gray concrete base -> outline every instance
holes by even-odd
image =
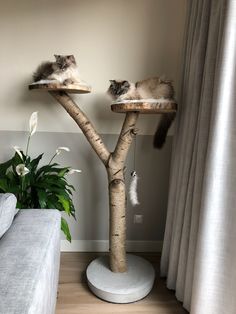
[[[128,270],[124,273],[113,273],[109,268],[109,257],[107,256],[100,257],[91,262],[88,267],[86,273],[89,287],[94,294],[103,300],[114,303],[129,303],[137,301],[145,297],[152,289],[155,277],[155,271],[151,264],[143,258],[133,255],[127,254],[127,262]]]

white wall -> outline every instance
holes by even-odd
[[[180,71],[180,62],[186,5],[186,0],[120,0],[116,1],[106,0],[42,0],[38,1],[28,0],[9,0],[0,2],[0,39],[1,43],[0,56],[0,116],[5,118],[0,120],[0,130],[23,130],[28,129],[25,121],[29,114],[35,110],[39,111],[41,117],[40,130],[45,131],[68,132],[81,132],[78,128],[64,111],[48,96],[27,91],[27,86],[30,82],[32,73],[38,64],[44,60],[53,59],[53,54],[71,54],[75,55],[83,76],[93,87],[93,93],[89,95],[75,96],[101,133],[118,133],[123,116],[110,111],[109,101],[104,94],[108,87],[108,80],[116,78],[129,79],[134,81],[155,75],[163,75],[174,80],[174,84],[178,90]],[[153,134],[156,124],[156,115],[141,118],[140,132],[146,134]]]

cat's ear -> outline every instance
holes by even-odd
[[[54,54],[54,56],[56,60],[56,62],[59,61],[61,56],[59,55]]]
[[[117,81],[114,80],[109,80],[110,83],[113,84]]]
[[[68,55],[67,58],[69,60],[73,63],[76,63],[74,55]]]
[[[166,80],[165,76],[163,76],[159,78],[159,84],[163,83],[166,84],[172,84],[173,82],[173,80],[167,79]]]
[[[124,80],[123,82],[122,80],[122,84],[124,87],[128,87],[129,88],[130,87],[130,83],[126,80]]]
[[[159,82],[159,84],[165,84],[172,85],[173,81],[174,80],[168,80],[160,79]]]

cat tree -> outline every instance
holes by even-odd
[[[107,257],[101,257],[93,261],[87,268],[87,278],[90,289],[99,297],[110,302],[123,303],[133,302],[143,298],[149,293],[152,287],[155,277],[153,268],[149,262],[135,255],[126,254],[126,196],[124,176],[124,170],[127,154],[133,139],[137,133],[136,124],[139,114],[163,114],[176,112],[177,107],[176,103],[172,102],[148,103],[149,102],[127,103],[118,103],[111,106],[112,111],[119,113],[125,113],[125,117],[121,131],[114,151],[110,152],[90,121],[85,114],[68,94],[71,93],[83,94],[91,91],[88,87],[81,85],[70,85],[66,86],[58,84],[34,84],[29,85],[30,90],[48,91],[64,108],[77,124],[80,128],[90,144],[106,168],[108,179],[109,201],[109,206],[110,210],[109,215],[110,226],[109,235],[109,246],[110,250],[109,263]]]

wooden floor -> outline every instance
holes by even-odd
[[[62,253],[59,286],[59,292],[57,304],[56,314],[105,314],[109,313],[114,314],[122,313],[129,314],[183,314],[189,313],[183,309],[181,305],[176,299],[174,293],[166,288],[164,280],[158,278],[158,275],[160,256],[156,254],[137,254],[145,257],[147,259],[152,263],[157,272],[157,278],[152,292],[144,299],[131,304],[112,304],[101,300],[94,296],[88,289],[85,278],[85,271],[87,266],[91,260],[92,260],[99,255],[95,253]]]

